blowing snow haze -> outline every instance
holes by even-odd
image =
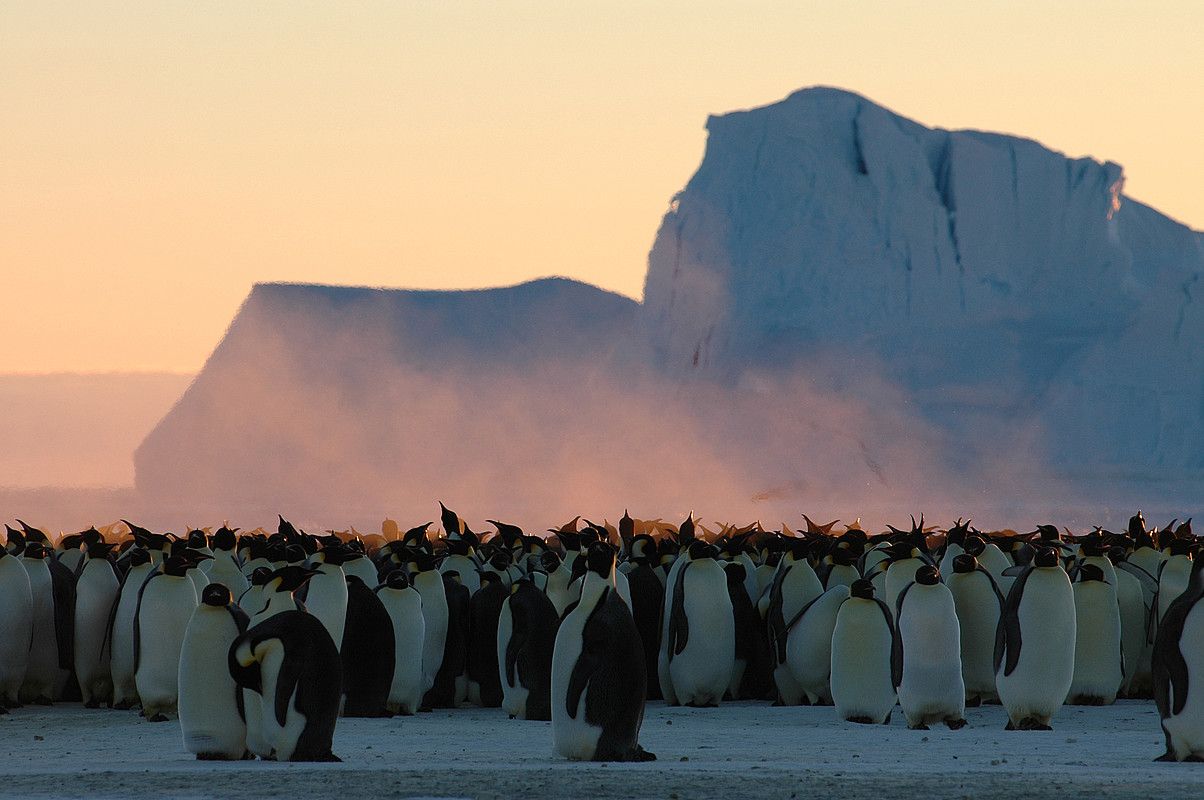
[[[624,505],[666,517],[704,506],[708,517],[793,520],[801,508],[851,516],[924,509],[929,515],[992,512],[1041,516],[1078,503],[1136,502],[1152,490],[1177,509],[1204,485],[1204,320],[1196,297],[1203,290],[1204,236],[1124,196],[1120,166],[1064,157],[1033,141],[989,133],[927,129],[847,91],[808,89],[770,106],[710,118],[704,162],[665,215],[650,256],[643,304],[564,278],[465,293],[268,284],[256,286],[198,378],[136,452],[137,490],[152,508],[192,509],[215,518],[287,508],[318,520],[377,519],[384,511],[430,507],[440,497],[472,519],[492,515],[533,526],[579,513],[616,516]]]

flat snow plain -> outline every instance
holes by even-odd
[[[509,720],[501,710],[469,708],[390,719],[340,719],[333,748],[343,764],[220,763],[195,761],[181,749],[178,722],[147,724],[132,711],[86,710],[77,705],[17,709],[0,719],[0,795],[18,797],[256,797],[509,797],[806,798],[985,797],[1197,797],[1204,793],[1204,764],[1154,764],[1164,744],[1152,702],[1123,701],[1105,708],[1064,707],[1055,717],[1053,732],[1005,732],[1005,712],[997,706],[968,710],[965,730],[908,731],[898,709],[889,728],[838,723],[831,708],[774,707],[762,702],[725,703],[718,709],[669,708],[660,702],[648,704],[641,740],[660,760],[643,765],[569,763],[551,753],[550,723]]]

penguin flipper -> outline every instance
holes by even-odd
[[[1188,615],[1204,593],[1204,582],[1198,579],[1198,573],[1194,571],[1187,590],[1171,604],[1157,629],[1152,660],[1153,693],[1161,718],[1179,714],[1185,706],[1189,689],[1189,678],[1188,669],[1180,644],[1183,628]]]
[[[994,666],[997,676],[1002,665],[1004,669],[1003,675],[1008,676],[1013,672],[1019,660],[1022,646],[1022,631],[1019,619],[1019,607],[1022,600],[1024,588],[1034,568],[1028,565],[1016,579],[1005,601],[996,632],[996,644],[994,656]]]
[[[301,652],[296,652],[298,642],[290,642],[294,652],[287,652],[281,664],[277,677],[274,707],[276,718],[281,728],[286,725],[290,704],[299,684],[302,666],[308,659],[310,650],[309,646],[301,646]]]
[[[566,696],[566,709],[570,719],[576,719],[581,697],[586,690],[590,681],[601,667],[604,662],[606,643],[610,638],[607,634],[604,615],[600,613],[611,590],[606,588],[585,624],[582,633],[582,650],[571,673]]]
[[[668,652],[670,660],[683,652],[688,643],[689,631],[688,619],[684,609],[685,591],[685,580],[688,569],[692,566],[692,562],[684,565],[674,586],[674,593],[670,613]]]
[[[891,670],[893,686],[897,689],[901,682],[903,662],[903,649],[901,637],[895,624],[888,606],[882,599],[874,598],[882,613],[891,635]]]
[[[517,664],[520,653],[525,646],[529,637],[529,626],[524,619],[523,624],[517,624],[519,620],[516,614],[512,628],[510,639],[507,645],[505,656],[505,679],[508,686],[515,689],[518,685]]]

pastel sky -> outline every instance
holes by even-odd
[[[1114,160],[1126,166],[1128,193],[1197,228],[1204,227],[1204,47],[1204,4],[1198,1],[886,2],[568,2],[226,2],[5,0],[0,5],[0,293],[5,315],[0,372],[199,369],[254,281],[282,280],[412,287],[477,287],[563,273],[639,298],[648,248],[668,202],[701,160],[706,115],[763,104],[815,83],[849,88],[926,124],[999,130],[1029,136],[1070,154]]]

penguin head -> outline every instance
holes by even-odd
[[[978,567],[978,561],[975,556],[967,554],[963,554],[956,556],[953,560],[953,569],[956,574],[963,574],[976,571]]]
[[[612,546],[603,542],[596,542],[587,550],[586,565],[587,571],[596,574],[608,580],[615,564],[615,552]]]
[[[484,590],[487,586],[498,585],[502,585],[502,577],[496,572],[487,571],[480,573],[481,590]]]
[[[39,542],[30,542],[25,545],[22,555],[26,558],[37,560],[42,560],[46,559],[48,554],[45,545]]]
[[[872,581],[862,578],[853,582],[850,587],[850,592],[851,596],[859,599],[870,600],[874,599],[875,595],[875,589]]]
[[[747,577],[747,572],[743,564],[739,563],[728,563],[724,565],[724,569],[729,586],[741,586]]]
[[[553,551],[547,550],[540,555],[540,564],[546,572],[551,573],[556,571],[561,566],[561,559],[559,555]]]
[[[986,542],[982,537],[975,535],[967,535],[963,541],[962,548],[968,554],[977,557],[981,555],[985,550],[986,546]]]
[[[1105,574],[1101,568],[1094,564],[1084,564],[1079,567],[1077,575],[1079,582],[1097,581],[1106,582]]]
[[[1195,544],[1194,540],[1176,538],[1171,541],[1168,549],[1171,556],[1191,556],[1195,549]]]
[[[854,547],[845,542],[840,542],[831,551],[831,560],[834,565],[843,566],[854,566],[860,558],[861,552]]]
[[[233,551],[237,544],[237,539],[236,534],[238,528],[232,529],[224,525],[214,534],[212,544],[214,550]]]
[[[265,586],[271,579],[274,571],[267,567],[258,567],[252,571],[250,578],[251,585],[256,586]]]
[[[192,566],[192,562],[188,559],[182,556],[172,556],[167,558],[163,561],[162,568],[163,574],[174,577],[185,577],[187,572]]]
[[[309,581],[318,571],[294,565],[288,565],[272,572],[267,585],[274,586],[274,592],[293,592]]]
[[[927,564],[918,568],[915,574],[915,582],[924,586],[933,586],[941,582],[941,576],[939,570],[935,567]]]
[[[298,544],[289,544],[284,547],[283,556],[283,560],[291,565],[297,564],[298,565],[306,561],[308,556],[305,549]]]
[[[401,590],[410,587],[411,583],[408,575],[404,570],[396,569],[389,573],[385,580],[385,584],[389,589]]]
[[[1060,567],[1059,553],[1056,548],[1043,547],[1036,550],[1033,560],[1034,566],[1041,568]]]
[[[507,550],[499,550],[493,554],[489,560],[489,564],[494,570],[505,571],[513,562],[511,555]]]
[[[689,555],[692,560],[707,559],[717,559],[719,555],[717,548],[701,539],[697,539],[692,541],[689,547]]]
[[[208,540],[204,531],[197,529],[189,530],[186,536],[187,546],[196,549],[201,549],[208,546]]]
[[[223,608],[229,606],[232,601],[231,592],[226,586],[220,583],[209,583],[202,591],[201,602],[207,606]]]

